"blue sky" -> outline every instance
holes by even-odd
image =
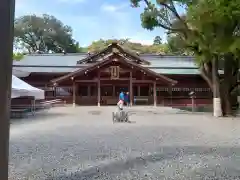
[[[130,38],[131,41],[136,42],[140,42],[144,44],[151,44],[155,36],[159,35],[165,40],[164,30],[158,29],[151,31],[146,30],[141,27],[140,16],[141,11],[142,13],[143,8],[131,8],[129,0],[16,0],[16,9],[15,16],[18,17],[22,15],[31,14],[41,15],[42,14],[48,14],[53,15],[60,20],[65,24],[71,26],[73,30],[73,34],[74,38],[79,42],[81,46],[87,46],[93,41],[97,40],[101,38],[105,39],[116,38]]]

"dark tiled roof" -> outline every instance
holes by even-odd
[[[77,61],[78,61],[87,57],[89,55],[86,53],[73,53],[71,54],[35,54],[27,55],[20,61],[14,61],[13,63],[14,69],[29,72],[71,72],[77,69]],[[147,67],[158,73],[167,74],[199,74],[197,67],[194,62],[194,58],[189,56],[167,56],[163,55],[145,54],[140,54],[140,57],[145,60],[150,62],[150,65],[144,65],[142,66]],[[48,66],[57,66],[55,67],[46,67]],[[44,67],[36,67],[38,66],[46,66]],[[23,66],[21,67],[14,67],[16,66]],[[167,69],[164,67],[169,67]],[[22,67],[27,66],[29,67]]]
[[[13,67],[14,70],[18,70],[31,73],[33,72],[44,73],[66,73],[75,71],[76,69],[80,69],[78,68],[74,68],[58,67]]]
[[[76,62],[88,56],[87,55],[86,53],[74,53],[72,54],[66,54],[68,55],[60,54],[37,54],[25,55],[23,59],[20,61],[14,61],[13,65],[22,65],[26,66],[26,65],[30,66],[32,65],[37,66],[35,65],[42,66],[76,66]]]

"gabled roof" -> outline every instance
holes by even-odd
[[[96,62],[99,60],[101,60],[101,58],[113,52],[117,52],[121,54],[126,57],[128,57],[132,58],[130,59],[135,61],[135,63],[141,64],[150,65],[150,63],[142,58],[138,55],[123,48],[123,47],[116,43],[112,43],[107,47],[99,52],[93,54],[83,59],[78,61],[77,64],[89,63]]]
[[[81,64],[77,64],[77,62],[83,62],[90,56],[86,53],[70,53],[66,54],[60,53],[52,53],[54,54],[48,53],[50,54],[31,54],[25,55],[21,61],[13,61],[13,69],[17,71],[22,71],[30,73],[67,73],[72,72],[80,68],[86,68],[83,66],[88,66],[92,63]],[[188,75],[186,74],[193,75],[191,74],[199,75],[200,72],[194,61],[194,57],[190,56],[180,56],[168,55],[146,54],[140,54],[139,56],[134,53],[129,53],[135,56],[146,62],[149,62],[149,64],[142,64],[142,66],[148,68],[157,73],[166,74],[181,74]],[[128,52],[128,50],[124,49],[124,52]],[[117,45],[121,48],[121,46]]]
[[[106,55],[104,59],[88,66],[84,68],[82,68],[68,74],[52,80],[51,82],[54,83],[60,83],[60,82],[69,78],[73,78],[75,77],[91,71],[101,67],[113,61],[110,57],[109,59],[108,57],[115,55],[122,57],[118,59],[118,62],[124,63],[126,65],[132,68],[133,67],[143,72],[146,72],[146,74],[153,76],[157,79],[165,81],[167,84],[171,84],[173,85],[177,83],[177,81],[171,79],[163,75],[157,73],[149,69],[142,66],[127,59],[122,53],[116,52],[112,52],[110,55],[109,53],[107,58]]]

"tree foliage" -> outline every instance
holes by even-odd
[[[55,52],[79,52],[79,45],[72,37],[72,29],[68,26],[65,25],[59,20],[53,16],[48,15],[44,14],[43,16],[29,15],[23,16],[15,20],[15,41],[20,44],[27,49],[29,53],[40,51],[41,52],[46,52],[50,51]]]
[[[206,63],[210,64],[212,68],[212,72],[207,71],[203,71],[206,79],[214,85],[213,87],[214,97],[220,97],[221,99],[223,114],[232,114],[231,109],[237,101],[237,94],[235,94],[233,90],[238,86],[237,78],[239,73],[239,51],[240,41],[239,30],[238,28],[240,24],[240,1],[236,0],[203,0],[189,7],[187,15],[187,20],[190,25],[192,31],[192,35],[191,42],[198,46],[198,51],[202,53],[197,54],[202,64]],[[224,75],[220,76],[217,70],[221,67],[224,71]]]
[[[169,52],[171,52],[171,54],[178,55],[188,55],[192,53],[188,52],[187,48],[185,46],[185,42],[183,38],[178,34],[170,34],[172,35],[168,35],[167,40],[167,41]]]
[[[140,43],[136,43],[132,42],[128,39],[122,39],[118,40],[114,39],[105,40],[101,39],[99,40],[94,42],[88,47],[88,51],[93,52],[98,52],[103,49],[107,47],[110,44],[114,42],[116,42],[122,46],[123,47],[127,49],[129,49],[135,52],[142,53],[152,53],[161,54],[165,54],[169,53],[168,47],[167,44],[160,44],[144,45]]]
[[[187,18],[188,23],[192,26],[193,31],[197,32],[197,36],[194,37],[194,40],[199,44],[202,49],[206,50],[211,51],[211,54],[217,54],[232,53],[236,56],[238,54],[240,42],[239,30],[238,28],[240,24],[240,4],[239,0],[203,0],[205,1],[200,1],[195,5],[192,6],[188,9]]]
[[[13,60],[19,61],[20,60],[24,57],[24,54],[22,53],[13,53]]]
[[[227,114],[230,112],[232,91],[233,87],[236,87],[237,83],[237,75],[239,71],[239,45],[240,5],[240,0],[157,0],[155,4],[148,0],[131,0],[133,7],[138,7],[140,2],[144,2],[146,6],[141,16],[142,27],[151,30],[160,27],[165,29],[170,34],[172,34],[168,40],[170,49],[177,52],[181,49],[187,49],[188,52],[193,53],[197,58],[199,67],[202,73],[203,78],[206,80],[213,92],[214,98],[221,98],[222,111]],[[179,14],[177,6],[181,6],[185,8],[187,14]],[[219,64],[222,64],[222,68],[224,69],[224,76],[218,74]],[[183,47],[179,46],[182,42]]]
[[[156,36],[154,39],[153,44],[156,45],[161,45],[162,43],[162,38],[160,36]]]

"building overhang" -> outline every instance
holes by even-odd
[[[73,72],[67,74],[58,78],[51,80],[52,83],[56,85],[62,82],[71,79],[72,81],[75,77],[83,75],[95,70],[99,69],[104,66],[111,63],[113,61],[118,61],[118,62],[127,66],[131,69],[136,69],[152,77],[157,81],[162,81],[167,84],[172,85],[174,85],[178,82],[174,80],[163,75],[157,73],[139,64],[133,62],[126,57],[120,53],[116,52],[113,52],[104,57],[104,59],[95,63],[84,68],[79,69]],[[115,59],[110,58],[113,56],[117,56],[119,58],[113,58]]]

